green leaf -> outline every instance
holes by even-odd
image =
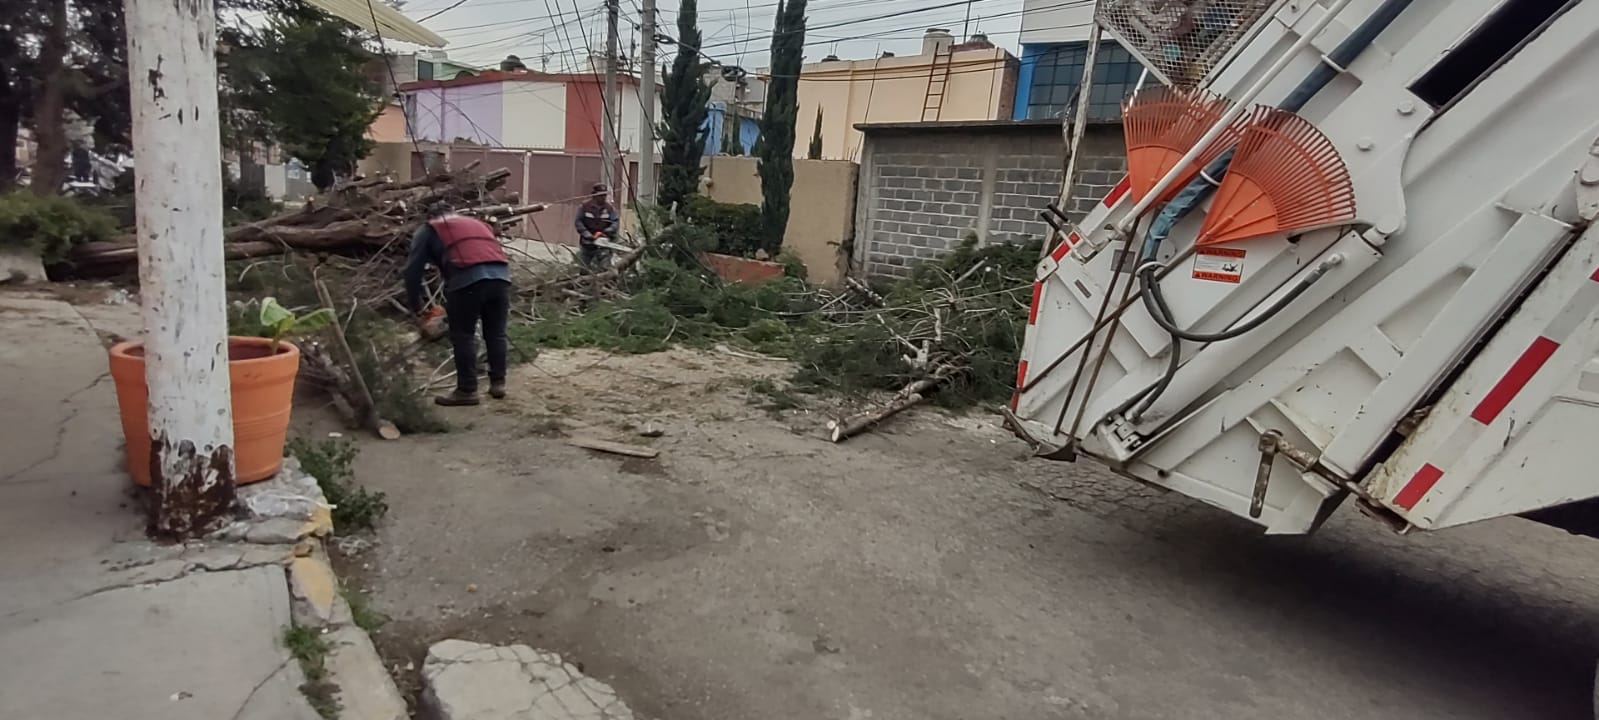
[[[294,320],[289,330],[298,333],[307,333],[319,330],[332,324],[335,318],[333,310],[329,308],[322,308]]]
[[[262,325],[277,330],[286,327],[286,323],[292,324],[295,319],[292,312],[278,303],[275,298],[270,296],[262,299],[260,309],[259,321]]]

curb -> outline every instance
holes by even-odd
[[[315,478],[303,472],[296,458],[288,457],[278,475],[271,479],[239,488],[238,497],[247,517],[215,533],[216,539],[275,545],[292,545],[292,555],[284,561],[293,625],[316,630],[329,648],[323,664],[338,703],[340,720],[408,720],[408,707],[366,631],[356,624],[350,607],[341,592],[341,584],[330,563],[325,545],[333,530],[331,509]]]

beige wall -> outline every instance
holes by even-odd
[[[368,128],[367,137],[372,140],[379,143],[387,143],[406,142],[409,137],[404,113],[399,105],[391,103],[385,105],[378,116]]]
[[[412,143],[403,142],[377,142],[371,152],[358,163],[357,169],[360,174],[367,176],[383,174],[391,176],[397,181],[410,180],[412,167],[412,157],[415,147]]]
[[[919,122],[924,119],[934,55],[922,55],[865,60],[824,62],[804,65],[799,83],[795,149],[796,157],[806,156],[818,108],[823,110],[823,158],[858,160],[862,135],[853,126],[868,122]],[[1018,61],[1002,48],[957,51],[951,58],[941,106],[936,114],[928,112],[926,120],[957,121],[1009,119],[1014,98],[1014,79]]]
[[[791,191],[790,215],[785,235],[784,249],[795,254],[806,266],[808,282],[835,287],[843,280],[847,267],[847,258],[841,248],[854,231],[855,181],[858,167],[852,162],[833,160],[796,160],[794,164],[795,181]],[[761,185],[754,158],[746,157],[712,156],[707,158],[704,187],[709,198],[726,203],[760,204],[761,200]]]

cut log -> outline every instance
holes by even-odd
[[[574,437],[566,440],[567,444],[582,448],[608,453],[641,458],[656,458],[660,451],[652,448],[586,437]]]
[[[957,366],[941,365],[930,375],[909,384],[896,393],[885,407],[829,421],[827,425],[830,442],[837,443],[866,431],[889,418],[924,401],[928,393],[960,371]]]

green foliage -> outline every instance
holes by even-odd
[[[807,155],[807,159],[818,160],[822,158],[823,148],[822,128],[823,122],[823,110],[819,104],[817,110],[813,132],[808,149]]]
[[[704,228],[715,234],[716,240],[708,251],[751,258],[762,246],[761,207],[751,204],[722,203],[699,195],[690,198],[682,210],[685,218],[690,224]]]
[[[82,203],[76,199],[52,195],[39,195],[25,190],[0,195],[0,245],[26,248],[37,252],[46,263],[64,262],[74,246],[85,242],[109,240],[119,230],[115,218],[103,209]]]
[[[304,334],[317,331],[331,324],[335,319],[332,308],[320,308],[304,315],[298,315],[279,304],[274,297],[265,297],[259,304],[258,324],[267,334],[261,336],[271,338],[274,343],[274,353],[278,348],[278,344],[290,334]]]
[[[370,306],[359,306],[352,311],[344,326],[345,335],[356,357],[356,364],[371,393],[379,416],[394,423],[404,433],[441,433],[450,431],[450,425],[440,416],[421,383],[409,367],[392,365],[382,358],[392,358],[397,349],[411,344],[414,335],[409,326],[384,316]]]
[[[221,39],[229,47],[222,73],[222,99],[226,134],[233,145],[257,141],[275,142],[310,168],[314,184],[326,191],[338,176],[350,174],[373,145],[366,132],[383,107],[363,69],[373,57],[363,47],[356,28],[320,13],[272,14],[261,31],[251,31],[248,27],[226,30]]]
[[[300,662],[308,680],[316,681],[326,678],[325,661],[331,650],[330,646],[315,629],[301,626],[291,626],[284,631],[283,644],[293,657]]]
[[[336,720],[342,708],[336,697],[337,687],[328,680],[326,661],[332,649],[316,629],[302,626],[292,626],[285,629],[282,639],[283,646],[299,663],[307,682],[300,689],[318,715],[326,720]]]
[[[784,276],[804,281],[808,276],[808,270],[805,264],[796,254],[785,250],[776,257],[775,261],[783,265],[784,269]]]
[[[677,19],[677,48],[671,69],[664,73],[662,100],[663,121],[660,126],[662,164],[658,196],[662,206],[680,205],[697,194],[702,171],[701,162],[707,140],[704,128],[712,88],[705,78],[707,63],[701,60],[700,49],[702,38],[697,23],[697,0],[680,0]]]
[[[1012,391],[1039,244],[979,246],[970,238],[942,260],[921,265],[909,277],[884,290],[886,306],[827,318],[818,314],[821,304],[798,278],[786,277],[758,284],[725,284],[695,262],[692,248],[659,251],[641,260],[626,298],[601,302],[577,313],[555,306],[541,308],[542,321],[513,328],[514,343],[543,347],[597,347],[617,352],[648,353],[679,345],[704,347],[722,342],[794,361],[797,369],[791,383],[778,392],[756,392],[768,408],[792,407],[794,392],[858,393],[895,390],[930,373],[930,368],[949,360],[965,369],[941,386],[931,400],[951,408],[1003,401]],[[681,221],[663,231],[663,246],[706,241],[703,229]],[[907,342],[930,349],[926,364],[918,366]]]
[[[343,587],[342,594],[350,610],[352,622],[358,627],[370,634],[377,631],[389,620],[387,616],[373,608],[368,597],[364,592]]]
[[[332,514],[335,530],[344,533],[373,530],[389,509],[384,492],[369,491],[355,482],[353,464],[359,450],[347,440],[331,438],[316,442],[303,437],[295,437],[287,443],[286,452],[299,459],[302,470],[316,478],[329,504],[333,506]]]
[[[779,0],[770,48],[771,66],[765,112],[762,120],[758,168],[762,186],[763,249],[772,257],[780,252],[790,212],[790,193],[793,182],[793,153],[796,131],[798,79],[802,69],[806,18],[806,0]]]

